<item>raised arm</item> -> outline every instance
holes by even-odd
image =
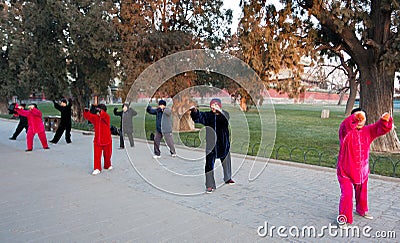
[[[148,113],[152,115],[156,115],[157,114],[157,110],[152,108],[151,106],[147,106],[146,110],[147,112]]]
[[[377,122],[366,127],[370,132],[370,135],[372,140],[380,136],[384,135],[389,132],[392,128],[393,124],[393,118],[388,114],[390,113],[386,113],[381,116],[381,117]]]
[[[117,112],[118,108],[116,106],[113,111],[114,115],[117,116],[122,116],[122,111],[119,112],[118,110]]]
[[[61,105],[59,105],[54,99],[53,102],[55,109],[59,110],[60,112],[62,108]]]
[[[339,139],[341,144],[343,140],[347,134],[349,132],[355,129],[357,129],[356,128],[358,124],[358,119],[356,118],[356,114],[352,114],[342,121],[342,122],[339,129]]]
[[[94,121],[97,116],[97,115],[91,113],[89,109],[87,108],[85,108],[83,115],[85,119],[91,122],[92,124]]]
[[[192,120],[196,123],[200,123],[201,124],[206,125],[206,114],[205,112],[201,112],[197,109],[195,108],[190,109],[191,111],[190,115],[191,115]]]
[[[18,115],[27,117],[30,113],[30,111],[22,109],[15,109],[15,110],[18,114]]]

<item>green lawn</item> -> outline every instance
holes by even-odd
[[[260,109],[264,114],[269,112],[267,119],[260,119],[258,112],[254,110],[244,113],[240,112],[239,108],[224,104],[224,109],[228,111],[231,115],[230,126],[231,124],[232,152],[245,153],[251,155],[268,156],[274,158],[330,167],[335,167],[339,145],[338,136],[338,129],[341,122],[344,118],[344,106],[326,105],[316,105],[278,104],[274,106],[275,115],[269,110]],[[378,174],[400,177],[400,156],[389,154],[371,154],[371,171]],[[145,104],[139,104],[134,107],[139,116],[134,117],[135,137],[150,139],[150,134],[155,131],[155,116],[145,113]],[[176,143],[182,143],[186,145],[198,147],[204,139],[204,132],[183,132],[174,134]],[[59,115],[58,111],[54,109],[52,103],[39,103],[38,105],[44,116],[51,115]],[[113,107],[121,108],[121,104],[108,105],[108,112],[111,118],[111,125],[119,127],[119,117],[113,116]],[[326,119],[320,119],[322,109],[330,109],[330,117]],[[74,128],[85,129],[91,129],[86,123],[80,124],[74,123]],[[394,112],[394,121],[400,119],[400,112]],[[273,120],[272,114],[276,119],[276,125],[272,124]],[[260,145],[261,136],[266,142]],[[276,129],[276,138],[272,137]],[[197,129],[202,127],[196,124]]]

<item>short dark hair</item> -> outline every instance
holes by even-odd
[[[359,107],[360,108],[356,108],[351,111],[351,114],[353,114],[360,111],[365,112],[363,113],[367,114],[365,110]]]
[[[158,104],[161,105],[167,106],[166,105],[166,101],[164,100],[159,100]]]
[[[107,110],[107,108],[105,104],[99,104],[98,107],[99,108],[106,112]]]

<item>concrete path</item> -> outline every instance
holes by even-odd
[[[21,134],[16,141],[7,140],[17,125],[16,121],[0,120],[0,242],[286,242],[326,242],[330,241],[345,242],[398,242],[400,237],[400,180],[386,177],[371,176],[369,183],[370,212],[376,217],[373,221],[355,216],[352,230],[344,231],[337,229],[336,220],[340,190],[336,179],[335,170],[281,161],[258,160],[254,166],[251,157],[233,156],[233,168],[235,185],[223,185],[220,162],[216,164],[215,178],[218,183],[218,189],[212,194],[204,194],[204,151],[181,147],[177,148],[178,158],[169,157],[166,146],[162,148],[162,158],[158,160],[152,159],[152,144],[136,139],[136,147],[118,150],[119,141],[116,136],[113,140],[113,169],[92,177],[92,136],[75,130],[72,135],[73,144],[66,144],[63,139],[49,150],[42,150],[39,140],[35,138],[33,152],[25,153],[25,134]],[[55,134],[48,132],[46,137],[50,140]]]

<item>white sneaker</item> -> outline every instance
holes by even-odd
[[[106,169],[105,167],[104,169],[109,171],[113,169],[113,167],[111,166]]]
[[[361,217],[363,217],[370,220],[374,219],[374,217],[372,215],[366,214],[363,216]]]
[[[177,157],[177,154],[175,153],[170,155],[174,158]]]
[[[154,155],[153,158],[156,159],[158,159],[162,157],[159,155]]]
[[[101,171],[97,169],[93,171],[92,174],[93,175],[97,175],[101,173]]]

